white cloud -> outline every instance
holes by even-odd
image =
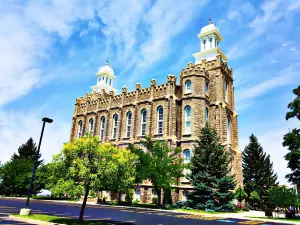
[[[25,142],[31,137],[32,137],[38,146],[39,139],[42,126],[42,114],[40,110],[32,112],[21,111],[17,112],[11,110],[9,111],[0,111],[0,150],[1,148],[0,155],[1,163],[3,163],[10,159],[11,155],[15,152],[17,152],[18,147]],[[47,162],[51,161],[53,153],[58,153],[61,149],[64,142],[68,142],[70,129],[70,124],[63,122],[60,118],[55,117],[54,122],[50,124],[46,124],[42,143],[41,148],[42,158]]]
[[[291,1],[288,7],[287,11],[290,12],[295,11],[300,9],[300,0],[295,0]]]
[[[288,50],[292,51],[296,51],[296,47],[294,45],[293,47]]]
[[[227,15],[227,17],[230,21],[231,20],[238,18],[240,16],[238,12],[235,10],[230,10]]]
[[[269,63],[271,64],[279,62],[276,60],[271,60]]]

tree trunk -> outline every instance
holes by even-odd
[[[120,192],[117,193],[117,197],[118,205],[122,204],[121,203],[121,197],[122,193]]]
[[[157,189],[158,201],[158,206],[162,205],[161,204],[161,188],[159,188]]]
[[[79,217],[79,222],[82,222],[83,221],[83,217],[86,204],[89,192],[90,186],[89,184],[86,188],[85,194],[82,205]]]

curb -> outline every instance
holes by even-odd
[[[9,215],[9,218],[15,221],[28,223],[40,225],[63,225],[65,224],[54,223],[45,221],[30,219],[26,218],[22,218],[11,215]]]

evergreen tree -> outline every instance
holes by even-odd
[[[18,159],[25,159],[32,160],[33,163],[34,161],[37,150],[37,148],[36,144],[31,137],[30,137],[27,142],[26,142],[19,147],[18,149],[18,153],[14,153],[11,158],[11,160]],[[44,161],[42,160],[38,160],[38,166]],[[41,154],[39,152],[38,159],[42,158],[41,157]]]
[[[230,153],[223,148],[225,147],[221,145],[219,137],[216,131],[207,126],[202,129],[200,136],[196,142],[198,142],[194,150],[194,155],[191,161],[191,172],[190,179],[195,189],[188,197],[188,198],[195,209],[209,209],[219,211],[232,211],[232,206],[231,202],[233,198],[233,190],[235,186],[235,177],[230,174],[230,166],[231,160]]]
[[[242,159],[243,173],[245,190],[250,197],[251,192],[256,191],[258,192],[259,196],[265,196],[268,188],[272,186],[277,185],[277,175],[273,169],[273,164],[270,159],[270,155],[267,155],[264,151],[262,147],[259,143],[256,137],[252,134],[249,139],[250,139],[250,143],[246,146],[242,154]]]
[[[292,172],[291,173],[286,175],[287,180],[290,182],[297,185],[299,189],[300,181],[300,129],[295,129],[285,135],[284,138],[283,146],[288,148],[289,152],[285,155],[285,158],[288,162],[288,168],[290,168]],[[296,97],[293,102],[289,103],[288,107],[290,110],[286,115],[286,120],[290,119],[291,118],[296,118],[300,121],[300,86],[297,87],[297,88],[293,90],[293,92],[296,96]]]

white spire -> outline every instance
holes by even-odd
[[[107,61],[106,65],[100,68],[96,74],[98,78],[97,79],[97,84],[91,88],[93,89],[91,90],[99,92],[103,89],[108,93],[109,91],[114,90],[113,86],[114,80],[116,76],[114,74],[114,70],[109,66],[108,61]]]
[[[222,37],[220,33],[213,23],[212,23],[210,19],[208,25],[203,27],[198,35],[199,38],[201,43],[200,44],[200,52],[193,54],[195,58],[195,64],[200,63],[204,58],[208,61],[215,59],[218,54],[220,54],[223,61],[227,61],[227,57],[224,54],[220,48],[220,42],[222,41]]]

